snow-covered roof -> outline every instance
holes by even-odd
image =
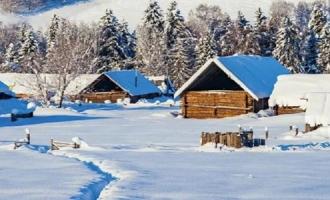
[[[272,57],[266,57],[247,55],[233,55],[235,56],[219,57],[211,59],[198,70],[175,94],[175,98],[179,96],[185,92],[193,82],[207,70],[214,63],[230,78],[238,84],[242,88],[252,96],[256,100],[269,97],[272,92],[273,88],[278,76],[285,74],[289,74],[289,71],[282,65]]]
[[[306,110],[307,104],[306,98],[309,93],[330,93],[330,75],[326,74],[292,74],[286,75],[279,76],[269,100],[269,106],[298,106]]]
[[[305,122],[313,126],[319,125],[328,126],[330,125],[330,114],[329,116],[330,110],[330,93],[310,93],[305,96],[308,98],[306,111],[305,116]]]
[[[14,97],[15,95],[9,88],[7,85],[0,81],[0,93],[6,94],[6,95]]]
[[[123,70],[119,71],[113,71],[105,72],[104,75],[106,76],[115,83],[122,89],[128,93],[132,96],[137,96],[141,95],[157,93],[161,94],[161,92],[156,86],[137,70]]]
[[[36,77],[34,74],[9,73],[0,73],[0,80],[11,88],[14,93],[19,94],[38,95],[38,91]],[[82,74],[70,82],[64,94],[71,95],[75,95],[77,94],[88,85],[97,79],[101,75],[97,74]],[[46,83],[49,90],[56,90],[57,83],[58,79],[58,74],[42,74],[41,77],[45,80],[44,83]]]

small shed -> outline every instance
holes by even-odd
[[[273,58],[267,57],[239,55],[224,57],[218,57],[210,60],[195,73],[175,94],[175,98],[181,97],[182,114],[186,118],[221,118],[234,116],[244,114],[251,112],[257,112],[260,110],[268,108],[268,100],[278,76],[290,73],[287,69]]]
[[[156,97],[161,96],[161,91],[149,80],[137,70],[123,70],[119,71],[112,71],[104,73],[101,75],[93,82],[81,91],[75,98],[84,101],[90,101],[96,103],[103,103],[106,101],[110,101],[113,103],[117,102],[118,98],[122,100],[126,98],[130,98],[131,103],[136,103],[140,99],[144,98],[147,99],[151,99]]]
[[[326,74],[292,74],[288,75],[283,75],[279,76],[269,100],[269,106],[273,107],[275,111],[278,115],[285,114],[291,114],[301,112],[305,112],[308,105],[308,95],[312,93],[330,93],[330,75]]]

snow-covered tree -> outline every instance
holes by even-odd
[[[320,37],[321,33],[323,29],[323,28],[327,22],[327,18],[321,6],[316,4],[314,7],[313,12],[312,10],[311,18],[308,25],[310,29],[314,31],[317,37]]]
[[[276,45],[276,46],[273,52],[273,56],[282,64],[287,67],[293,72],[295,73],[304,72],[304,70],[300,64],[299,51],[299,41],[300,41],[297,28],[296,27],[291,21],[289,17],[285,17],[282,22],[282,25],[277,34]]]
[[[302,43],[302,46],[300,51],[301,59],[302,66],[304,67],[304,71],[305,71],[308,73],[317,73],[321,70],[318,69],[317,61],[318,53],[318,41],[313,30],[309,30],[306,35]]]
[[[215,42],[213,39],[211,34],[209,33],[204,36],[201,37],[198,42],[196,51],[197,57],[196,64],[198,68],[202,66],[210,59],[218,55],[217,54],[215,47]]]
[[[137,35],[137,57],[141,64],[142,62],[143,71],[148,74],[155,75],[164,74],[166,70],[165,66],[166,52],[166,46],[164,40],[164,18],[161,10],[157,2],[158,1],[151,1],[146,9],[142,24],[139,25]]]
[[[225,32],[220,38],[217,42],[218,50],[217,48],[218,55],[223,56],[227,56],[232,55],[236,53],[237,44],[236,35],[236,30],[235,25],[232,20],[228,17],[227,17],[223,24],[224,24]]]
[[[48,28],[47,35],[47,41],[48,49],[51,49],[54,43],[56,36],[57,31],[58,31],[60,19],[59,18],[55,13],[53,17],[51,20],[51,22]]]
[[[113,69],[119,69],[122,67],[123,63],[126,58],[125,52],[120,43],[120,38],[119,27],[120,25],[117,19],[113,14],[112,10],[106,10],[105,15],[101,19],[99,23],[98,38],[98,49],[97,58],[95,62],[96,68],[98,69],[97,72],[99,73]]]
[[[172,1],[168,9],[166,17],[165,26],[165,39],[166,47],[168,50],[172,49],[175,44],[176,41],[178,36],[180,27],[184,20],[180,12],[180,10],[178,10],[176,1]]]
[[[319,51],[318,59],[317,62],[321,69],[321,71],[328,73],[330,72],[330,26],[329,21],[323,29],[320,36]]]
[[[17,52],[13,43],[10,43],[7,49],[6,48],[5,61],[2,65],[2,69],[7,69],[4,71],[17,71],[18,69],[18,65]]]
[[[255,41],[256,44],[251,44],[251,46],[255,46],[255,47],[251,49],[254,49],[254,53],[260,55],[267,56],[271,55],[271,48],[270,43],[271,37],[268,29],[267,22],[267,18],[263,13],[261,9],[260,7],[256,12],[256,21],[254,26],[253,31],[254,38],[247,40],[253,42]]]
[[[310,20],[311,10],[311,5],[303,1],[300,1],[297,5],[295,9],[295,22],[301,33],[304,33],[308,27],[308,24]]]
[[[21,41],[24,41],[24,43],[22,43],[18,53],[19,55],[19,59],[21,67],[20,71],[27,73],[31,72],[33,64],[37,58],[38,59],[40,58],[39,53],[40,53],[38,48],[39,44],[37,40],[36,41],[35,33],[31,30],[27,30],[25,34],[24,33],[25,38]]]

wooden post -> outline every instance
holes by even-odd
[[[220,139],[219,136],[220,138],[220,133],[216,132],[215,135],[215,148],[217,148],[219,141],[220,143]]]
[[[54,143],[53,145],[54,141],[52,138],[50,141],[50,148],[51,146],[50,150],[52,151],[55,150],[54,147]]]
[[[30,140],[31,138],[30,133],[28,133],[26,134],[27,144],[30,145]]]
[[[268,127],[265,127],[265,139],[267,140],[269,137],[269,132]]]
[[[293,130],[293,126],[291,124],[289,127],[290,132],[291,131]]]
[[[296,128],[295,131],[295,136],[297,136],[299,132],[299,128]]]

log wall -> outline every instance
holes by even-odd
[[[275,114],[278,115],[288,114],[292,114],[304,112],[306,111],[304,110],[299,107],[292,106],[284,107],[279,107],[277,106],[273,109],[275,110]]]
[[[230,117],[248,113],[254,111],[254,100],[247,92],[243,91],[207,91],[203,92],[195,91],[190,91],[183,96],[181,100],[182,113],[185,118],[195,118],[199,119],[212,118],[219,118]]]
[[[101,92],[97,93],[90,93],[82,94],[74,96],[71,97],[72,100],[80,100],[86,102],[99,103],[103,103],[108,100],[112,102],[110,103],[116,103],[118,98],[124,100],[122,99],[129,97],[127,93],[123,92]]]

